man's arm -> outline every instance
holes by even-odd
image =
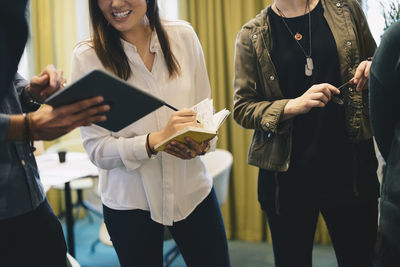
[[[23,115],[10,115],[5,139],[8,141],[52,140],[57,138],[71,131],[77,127],[84,126],[88,126],[95,122],[105,121],[107,117],[103,114],[110,109],[110,105],[99,105],[104,101],[103,97],[94,97],[89,99],[83,100],[76,103],[55,108],[47,105],[34,112]]]

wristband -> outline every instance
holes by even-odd
[[[149,141],[149,137],[151,133],[149,133],[148,135],[147,133],[146,140],[146,144],[147,148],[149,151],[151,155],[156,155],[157,153],[157,151],[154,151],[150,146]]]
[[[42,105],[32,97],[29,92],[29,85],[28,85],[26,86],[25,86],[22,92],[22,101],[27,107],[31,109],[36,110]]]

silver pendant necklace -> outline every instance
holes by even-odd
[[[307,0],[306,11],[307,12],[308,10],[309,34],[309,54],[307,54],[305,50],[302,46],[299,41],[302,37],[302,35],[298,33],[294,34],[290,28],[285,20],[286,17],[283,13],[277,6],[275,3],[276,10],[277,9],[284,24],[289,32],[301,49],[304,54],[306,58],[305,71],[305,75],[308,76],[312,76],[314,65],[311,55],[312,55],[312,42],[311,21],[311,14],[309,4]]]

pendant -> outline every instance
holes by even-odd
[[[300,41],[302,39],[302,35],[300,33],[296,33],[294,37],[297,41]]]
[[[312,72],[314,68],[314,66],[313,61],[311,57],[307,57],[306,60],[305,71],[305,75],[308,76],[312,76]]]

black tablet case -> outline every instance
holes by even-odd
[[[72,84],[55,93],[55,94],[46,99],[45,103],[54,107],[70,104],[85,99],[96,96],[104,96],[104,103],[109,104],[111,108],[106,114],[108,119],[103,122],[94,123],[111,131],[116,132],[136,121],[155,110],[164,105],[164,101],[128,84],[124,81],[100,70],[94,70]]]

